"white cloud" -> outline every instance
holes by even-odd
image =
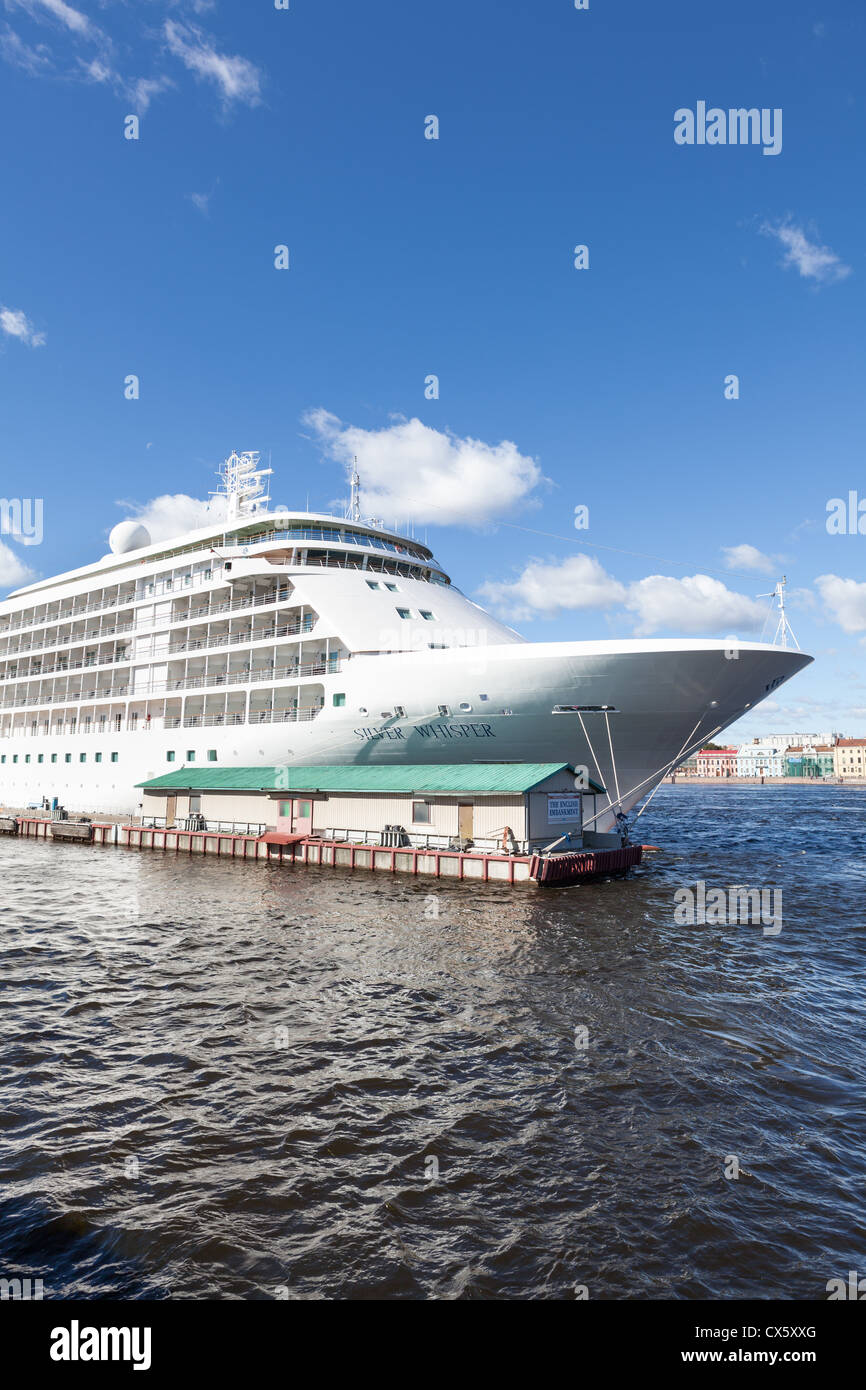
[[[165,75],[154,79],[141,78],[133,81],[127,85],[126,90],[138,114],[144,114],[148,109],[153,98],[165,91],[174,87],[175,83]]]
[[[680,579],[656,575],[624,585],[607,572],[595,558],[580,553],[561,561],[530,561],[514,581],[484,583],[478,594],[499,612],[521,622],[536,616],[550,617],[562,612],[596,609],[607,610],[622,605],[633,615],[635,636],[648,636],[660,631],[678,635],[730,634],[738,629],[753,632],[763,627],[767,606],[728,589],[722,581],[700,574]]]
[[[866,583],[839,577],[833,574],[826,574],[818,577],[815,583],[826,610],[830,617],[842,627],[845,632],[854,633],[866,629]]]
[[[753,631],[760,630],[766,618],[766,605],[728,589],[722,581],[703,574],[697,574],[679,579],[660,575],[649,576],[630,585],[626,607],[636,615],[635,634],[644,636],[663,630],[686,635],[704,635],[714,632],[732,633],[736,630]]]
[[[490,581],[482,585],[479,591],[480,596],[500,613],[508,616],[510,621],[524,621],[536,616],[551,617],[563,611],[606,609],[623,602],[627,594],[625,587],[607,573],[596,558],[580,553],[561,561],[530,560],[516,580],[501,582]]]
[[[436,524],[480,524],[501,516],[530,501],[532,490],[544,479],[535,459],[521,454],[514,443],[505,440],[494,446],[470,437],[463,438],[431,428],[417,419],[400,418],[381,430],[369,430],[345,425],[335,416],[320,408],[304,416],[329,458],[349,466],[357,456],[365,512],[387,518],[406,518]]]
[[[750,544],[742,544],[732,547],[723,547],[726,568],[733,570],[746,570],[759,573],[774,574],[778,566],[779,561],[775,558],[765,554]]]
[[[49,15],[73,33],[83,37],[92,38],[99,36],[100,31],[85,15],[62,0],[6,0],[7,8],[22,8],[34,18],[40,18]]]
[[[802,278],[811,279],[821,284],[830,283],[846,278],[851,272],[851,267],[845,265],[837,255],[828,248],[809,240],[804,229],[795,225],[788,219],[774,224],[766,222],[761,225],[760,231],[765,235],[775,237],[786,251],[782,263],[785,268],[794,267]]]
[[[23,311],[0,306],[0,329],[5,335],[15,338],[29,346],[36,347],[44,345],[46,338],[44,333],[36,332],[32,324]]]
[[[0,56],[7,62],[22,69],[32,76],[38,76],[53,68],[53,60],[49,49],[42,43],[34,48],[23,41],[18,34],[7,25],[0,39]]]
[[[35,577],[34,572],[26,566],[12,549],[0,541],[0,588],[8,588],[19,587]]]
[[[226,512],[225,499],[200,500],[184,494],[164,494],[142,504],[123,502],[117,503],[128,510],[132,518],[146,527],[153,543],[168,541],[189,531],[215,524],[224,519]]]
[[[219,88],[224,104],[239,100],[253,106],[260,101],[261,73],[252,62],[240,56],[229,56],[218,52],[214,46],[214,41],[196,27],[167,19],[163,31],[170,52],[200,79],[213,81]]]

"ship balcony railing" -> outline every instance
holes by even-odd
[[[237,633],[231,633],[170,644],[165,648],[154,648],[153,657],[162,655],[221,646],[256,642],[264,640],[272,640],[311,631],[313,619],[309,618],[302,622],[297,622],[276,626],[269,629],[257,631],[250,629]]]
[[[62,662],[50,667],[4,675],[0,675],[0,682],[38,680],[53,674],[71,672],[87,668],[97,668],[128,662],[132,659],[129,654],[117,654],[113,656],[96,657],[78,662]]]
[[[155,692],[197,689],[221,685],[254,683],[264,681],[275,681],[290,680],[338,672],[341,668],[340,659],[328,661],[292,664],[285,667],[268,667],[236,672],[212,672],[152,685],[150,691]]]
[[[7,658],[34,651],[49,651],[56,648],[80,645],[90,642],[100,642],[134,630],[134,624],[131,623],[104,629],[41,640],[13,648],[9,648],[4,652],[0,651],[0,659]]]
[[[251,594],[217,603],[208,602],[189,609],[184,613],[173,613],[165,621],[172,624],[190,619],[244,610],[257,607],[264,607],[287,601],[294,592],[293,586],[289,585],[284,587],[276,588],[265,594]]]
[[[130,593],[122,597],[117,597],[82,606],[78,608],[59,611],[49,616],[40,615],[18,622],[11,622],[1,630],[0,637],[6,632],[16,631],[35,626],[45,626],[72,621],[91,613],[113,608],[129,607],[135,600],[133,594]]]
[[[170,594],[180,597],[191,587],[179,583],[159,591],[144,592],[85,605],[79,608],[55,613],[49,616],[41,615],[17,622],[11,621],[0,629],[0,637],[34,627],[48,627],[73,622],[92,613],[105,611],[112,608],[124,608]],[[216,605],[204,604],[193,610],[198,615],[234,611],[245,608],[265,606],[288,599],[293,594],[293,585],[287,582],[264,595],[250,595]],[[213,572],[205,572],[197,581],[203,583],[215,583]],[[177,618],[172,614],[166,621],[172,623],[185,620],[184,616]],[[117,630],[129,630],[134,624],[130,624]],[[227,582],[219,575],[219,583]]]
[[[223,713],[165,717],[164,729],[195,728],[209,728],[242,725],[256,725],[272,723],[308,722],[316,718],[324,707],[322,703],[311,706],[305,706],[294,709],[250,711],[248,717],[245,713],[233,712]]]
[[[0,701],[0,709],[28,708],[41,705],[69,703],[91,700],[99,701],[124,696],[143,698],[149,695],[220,686],[300,679],[311,676],[337,673],[341,668],[341,659],[326,662],[304,663],[281,668],[264,668],[250,671],[211,673],[200,676],[181,678],[174,681],[149,683],[132,689],[128,684],[102,689],[94,689]]]

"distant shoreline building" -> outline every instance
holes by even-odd
[[[733,748],[722,748],[720,749],[703,749],[699,751],[695,759],[697,776],[710,778],[731,777],[736,776],[736,766],[737,750]]]
[[[766,777],[779,778],[784,777],[787,764],[784,750],[776,745],[775,741],[756,741],[740,746],[736,754],[736,776],[746,778]]]
[[[866,779],[866,738],[840,738],[836,740],[834,751],[834,771],[836,776],[843,780],[854,778],[859,779]]]

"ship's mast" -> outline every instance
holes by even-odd
[[[356,523],[361,522],[360,494],[360,477],[357,470],[357,455],[353,459],[353,470],[351,476],[351,486],[349,508],[346,518]]]
[[[783,575],[771,593],[756,596],[760,598],[777,598],[779,605],[779,616],[773,643],[787,649],[789,645],[789,638],[795,649],[800,650],[799,644],[787,619],[785,604],[785,598],[786,576]]]
[[[260,455],[259,451],[233,452],[220,467],[218,474],[222,486],[211,495],[225,497],[227,501],[227,520],[233,522],[266,510],[270,501],[269,485],[263,480],[272,474],[272,469],[259,467]]]

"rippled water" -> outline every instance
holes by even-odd
[[[43,1277],[46,1297],[199,1298],[361,1298],[572,1297],[582,1284],[592,1298],[826,1298],[826,1280],[862,1266],[866,1220],[866,1062],[862,1045],[866,883],[866,793],[848,789],[662,788],[640,823],[642,838],[661,846],[628,881],[546,890],[414,880],[1,839],[2,1068],[0,1275]],[[697,881],[783,888],[783,931],[770,938],[758,926],[676,925],[673,893]],[[742,1165],[738,1180],[724,1178],[728,1155]]]

